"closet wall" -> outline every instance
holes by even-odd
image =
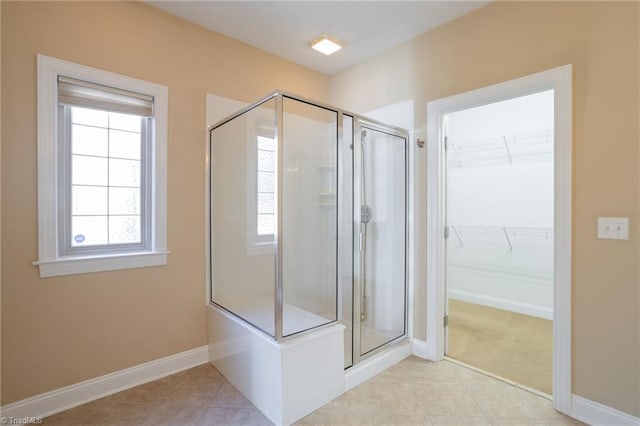
[[[447,165],[447,218],[449,229],[447,244],[447,287],[448,297],[544,318],[552,319],[553,294],[553,91],[547,91],[450,114],[447,118],[448,136]]]

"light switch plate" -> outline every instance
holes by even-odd
[[[598,217],[598,239],[629,240],[629,217]]]

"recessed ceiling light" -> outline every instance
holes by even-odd
[[[331,40],[328,36],[322,35],[310,43],[311,47],[316,50],[328,56],[340,50],[343,46],[339,42],[335,40]]]

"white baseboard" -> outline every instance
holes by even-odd
[[[636,426],[640,425],[640,418],[636,417],[599,403],[595,402],[574,394],[572,397],[572,405],[571,416],[592,426]]]
[[[396,345],[346,370],[345,375],[345,392],[350,390],[406,358],[412,354],[413,348],[411,342],[407,340]]]
[[[467,302],[491,307],[536,317],[549,320],[553,320],[553,309],[549,307],[535,305],[517,301],[499,298],[482,294],[477,294],[460,290],[448,289],[448,294],[450,298]]]
[[[139,365],[58,389],[5,405],[0,408],[0,413],[4,418],[45,417],[132,387],[139,385],[203,364],[209,362],[208,346],[206,345],[194,349],[148,362]]]
[[[429,359],[428,354],[429,356],[428,346],[426,341],[421,340],[414,338],[412,339],[413,349],[413,355],[425,359]]]

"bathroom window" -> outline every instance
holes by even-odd
[[[275,139],[261,136],[257,136],[257,169],[256,214],[256,224],[257,242],[262,243],[269,243],[273,242],[274,227],[275,217],[274,213],[275,205],[275,163],[276,159],[275,144]]]
[[[60,253],[69,254],[90,250],[103,251],[137,250],[147,247],[150,234],[150,223],[147,218],[150,205],[149,192],[145,190],[151,178],[147,165],[152,143],[150,127],[153,121],[145,114],[127,114],[111,112],[106,110],[67,105],[61,105],[62,124],[60,134],[62,167],[66,173],[61,177],[60,188],[65,196],[60,208]]]
[[[247,253],[253,255],[273,254],[275,227],[275,211],[276,205],[275,192],[277,183],[276,178],[277,145],[274,124],[268,120],[272,117],[272,111],[266,108],[254,111],[258,117],[252,117],[248,125],[250,130],[247,140],[247,183],[246,198],[247,202],[246,217]]]
[[[39,261],[41,277],[160,265],[166,263],[166,137],[167,93],[166,87],[42,56],[38,56],[38,159]]]

